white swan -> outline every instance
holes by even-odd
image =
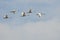
[[[16,12],[16,10],[9,11],[12,13],[15,14]]]
[[[37,14],[40,18],[42,15],[46,15],[40,12]]]
[[[25,12],[23,12],[21,13],[22,17],[26,16]]]
[[[29,9],[28,13],[32,13],[32,9]]]
[[[8,17],[8,15],[6,15],[2,18],[7,19]]]

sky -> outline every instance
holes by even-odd
[[[0,0],[0,40],[60,40],[60,0]],[[28,12],[28,11],[31,7],[32,11],[32,15],[31,13],[30,15],[25,17],[21,17],[21,12],[26,11],[24,12]],[[40,18],[37,16],[35,15],[40,12],[45,13],[45,15],[40,17]],[[12,10],[15,9],[17,10],[17,13],[15,14],[10,13],[11,9]],[[9,17],[8,19],[3,19],[3,16],[7,14]]]

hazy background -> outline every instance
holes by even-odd
[[[0,40],[60,40],[60,0],[0,0]],[[28,8],[32,8],[33,13],[29,16],[25,17],[19,17],[21,16],[21,12],[24,11],[26,12],[30,9]],[[45,13],[45,16],[43,16],[40,18],[35,15],[36,14],[39,12],[41,12]],[[13,14],[8,11],[12,10],[14,9],[18,10],[17,13],[18,14]],[[3,16],[6,14],[8,14],[9,18],[6,20],[7,19],[3,19]]]

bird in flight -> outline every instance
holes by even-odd
[[[8,15],[6,15],[2,18],[7,19],[8,17]]]
[[[40,12],[37,14],[36,15],[40,17],[43,15],[46,15]]]
[[[21,13],[22,17],[26,16],[25,12],[23,12]]]
[[[28,9],[30,10],[26,13],[32,13],[32,9]]]
[[[9,12],[15,14],[16,12],[16,10],[13,10]]]

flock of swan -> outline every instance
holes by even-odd
[[[27,12],[22,12],[21,15],[21,17],[29,16],[25,13]],[[46,15],[40,12],[36,14],[39,18],[40,17],[43,15]],[[2,18],[7,19],[10,17],[7,15],[8,14],[4,15],[4,17]],[[30,10],[26,13],[32,14],[32,9],[28,9]],[[12,10],[12,11],[9,12],[15,14],[16,14],[16,10]]]

